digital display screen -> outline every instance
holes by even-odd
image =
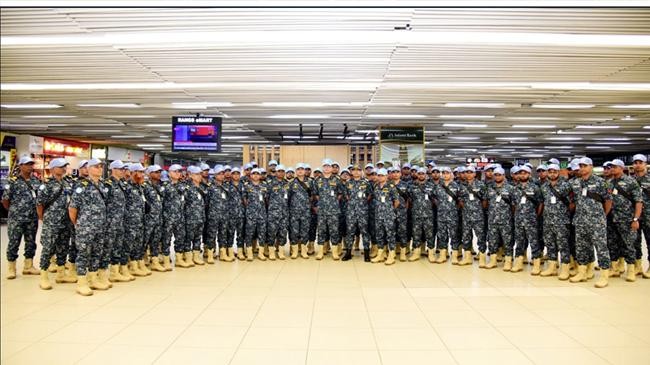
[[[222,120],[220,117],[190,116],[174,116],[172,119],[172,151],[200,151],[219,152],[221,144],[221,132]]]

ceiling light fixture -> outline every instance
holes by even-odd
[[[478,108],[501,108],[505,107],[505,103],[478,103],[480,102],[475,103],[455,102],[451,102],[449,103],[445,103],[444,106],[447,107],[457,107]]]
[[[515,124],[511,126],[514,128],[520,128],[539,129],[552,129],[557,127],[554,125],[531,124],[530,124]]]
[[[327,119],[331,117],[328,115],[312,114],[296,115],[290,114],[287,114],[283,115],[275,115],[269,116],[266,118],[275,119]]]
[[[399,119],[420,118],[427,118],[427,116],[426,115],[414,114],[370,114],[365,117],[369,118],[388,119],[392,118],[395,119]]]
[[[493,115],[440,115],[437,117],[445,119],[491,119],[496,117]]]
[[[0,107],[8,109],[48,109],[61,108],[62,106],[63,105],[53,104],[1,104]]]
[[[486,128],[487,126],[486,124],[482,124],[462,123],[445,123],[444,122],[443,127],[456,128]]]
[[[76,116],[66,115],[30,115],[28,116],[24,116],[21,118],[30,119],[54,119],[58,118],[62,119],[67,118],[76,118]]]
[[[574,128],[579,129],[617,129],[621,127],[617,125],[616,125],[578,125]]]
[[[141,106],[137,104],[131,103],[110,103],[106,104],[77,104],[78,107],[99,108],[140,108]]]
[[[535,108],[557,109],[587,109],[592,108],[596,105],[592,104],[563,104],[559,103],[555,104],[533,104],[532,107]]]

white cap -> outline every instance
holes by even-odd
[[[378,164],[385,165],[384,161],[381,161],[381,160],[375,163],[377,164],[374,165],[380,165]]]
[[[275,165],[277,166],[278,164],[279,163],[275,160],[271,160],[268,162],[268,166]]]
[[[368,163],[366,164],[364,169],[367,168],[374,168],[374,165],[372,163]]]
[[[144,171],[145,169],[141,163],[131,163],[129,166],[129,171],[133,172],[136,171]]]
[[[68,163],[65,159],[66,158],[56,158],[51,160],[48,166],[48,169],[51,169],[59,167],[64,167],[69,164]]]
[[[244,170],[250,169],[254,168],[253,167],[252,163],[246,163],[244,166]]]
[[[299,169],[303,169],[305,168],[305,164],[303,163],[297,163],[295,168],[297,169],[295,170]]]
[[[476,172],[476,170],[474,166],[469,166],[465,168],[465,172]]]
[[[518,173],[521,169],[519,166],[516,165],[514,166],[510,169],[510,173],[513,175]]]
[[[559,171],[560,169],[559,165],[557,164],[552,164],[548,165],[548,170],[554,170]]]
[[[200,167],[196,166],[192,165],[194,166],[189,166],[187,169],[188,173],[193,174],[200,174],[202,171]]]
[[[180,171],[184,168],[179,164],[173,164],[169,167],[168,171]]]
[[[104,162],[97,158],[93,158],[89,160],[87,166],[89,167],[98,165],[103,164],[103,163]]]
[[[341,174],[345,173],[350,174],[350,171],[347,169],[343,169],[341,172]]]
[[[587,157],[583,157],[579,160],[579,164],[588,165],[593,165],[593,160]]]
[[[304,163],[304,168],[307,169],[311,169],[310,165],[306,163]]]
[[[633,157],[633,161],[638,161],[647,162],[647,157],[645,155],[641,154],[635,154]]]
[[[252,161],[250,162],[253,167],[258,167],[258,165],[256,161]]]
[[[285,171],[286,173],[286,167],[282,164],[280,164],[276,166],[276,171]]]
[[[505,170],[501,167],[496,167],[493,172],[494,174],[505,175]]]
[[[410,169],[413,170],[417,171],[419,168],[419,166],[417,165],[412,165]]]
[[[332,166],[333,162],[331,159],[323,159],[322,162],[322,166]]]
[[[214,175],[214,169],[210,168],[208,171],[209,176],[210,175]]]
[[[112,162],[111,162],[109,166],[110,169],[121,169],[125,167],[124,163],[120,160],[116,160]]]
[[[81,169],[82,168],[87,167],[88,161],[88,160],[83,159],[85,160],[81,160],[78,165],[77,169]]]
[[[225,165],[224,167],[224,171],[232,170],[232,167],[229,165]]]
[[[321,168],[318,168],[318,167],[314,169],[314,172],[321,172],[322,174],[322,172]]]
[[[23,155],[19,160],[19,165],[27,164],[32,163],[34,163],[34,160],[30,157],[26,155]]]
[[[214,169],[214,173],[217,174],[223,173],[225,170],[223,166],[219,166]]]
[[[402,166],[402,170],[404,168],[410,168],[411,166],[411,164],[407,162],[408,163],[406,163]]]
[[[154,172],[158,172],[162,170],[162,169],[159,165],[155,164],[150,166],[149,166],[146,171],[147,174],[153,173]]]
[[[621,160],[619,159],[615,159],[611,161],[611,163],[612,165],[617,166],[624,168],[625,167],[625,163]]]
[[[215,164],[215,167],[214,165],[213,170],[217,170],[217,168],[223,168],[223,165],[221,164]]]
[[[380,168],[379,170],[378,168],[377,175],[385,175],[383,176],[387,175],[388,172],[387,171],[385,168]]]
[[[340,165],[337,161],[333,161],[332,164],[333,167],[335,165],[340,167]]]
[[[420,174],[420,173],[425,174],[427,173],[427,170],[424,168],[418,168],[417,173]]]
[[[287,173],[291,172],[295,172],[294,168],[292,167],[287,167],[286,170]]]
[[[234,173],[240,173],[241,175],[241,168],[237,167],[234,167],[231,172]]]
[[[560,165],[560,161],[559,160],[555,158],[552,158],[548,160],[549,164],[555,164],[559,166]]]
[[[547,172],[548,168],[545,164],[540,164],[542,165],[537,166],[536,171],[542,170]]]
[[[253,168],[251,172],[251,174],[261,174],[261,172],[259,168]]]
[[[259,167],[260,173],[264,174],[265,173],[267,172],[265,168]]]
[[[199,167],[202,171],[209,170],[210,170],[210,169],[209,165],[205,163],[201,163],[199,166]]]
[[[452,171],[450,167],[444,166],[445,167],[441,167],[440,170],[440,171],[444,173],[445,172],[451,173]]]
[[[519,171],[524,171],[530,173],[532,172],[531,168],[527,165],[525,165],[521,167]]]

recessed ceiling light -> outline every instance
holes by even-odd
[[[580,140],[583,138],[579,137],[547,137],[546,140],[550,140],[565,141],[571,141]]]
[[[275,119],[327,119],[331,117],[329,115],[315,114],[309,114],[299,115],[288,114],[284,115],[273,115],[268,117],[268,118]]]
[[[494,139],[499,140],[507,140],[505,141],[512,140],[528,140],[528,137],[497,137]]]
[[[482,124],[464,123],[445,123],[444,122],[443,127],[458,128],[486,128],[487,126],[486,124]]]
[[[146,136],[142,135],[112,135],[111,138],[117,138],[115,139],[126,138],[143,138]]]
[[[479,108],[501,108],[505,107],[505,103],[482,103],[478,102],[474,103],[458,102],[451,102],[449,103],[445,103],[444,106],[447,107],[458,107]]]
[[[230,102],[173,102],[171,107],[178,109],[206,109],[209,107],[230,107],[235,106]]]
[[[555,125],[551,125],[533,124],[515,124],[511,126],[514,128],[520,128],[539,129],[551,129],[556,127]]]
[[[623,137],[615,138],[611,138],[607,137],[609,138],[594,138],[594,140],[601,141],[628,141],[631,139],[629,138]]]
[[[650,109],[650,104],[619,104],[617,105],[613,105],[609,106],[610,108],[627,109]]]
[[[612,147],[609,146],[586,146],[586,149],[608,149]]]
[[[424,118],[428,117],[426,115],[414,114],[370,114],[365,117],[370,118],[390,118],[399,119],[418,118]]]
[[[440,115],[437,117],[441,118],[446,119],[491,119],[495,117],[494,115]]]
[[[505,119],[514,120],[560,120],[563,118],[553,117],[508,117]]]
[[[579,129],[616,129],[620,128],[620,126],[614,125],[578,125],[574,128]]]
[[[113,115],[111,116],[106,116],[104,117],[111,118],[130,119],[134,118],[137,119],[149,119],[157,117],[153,115]]]
[[[2,104],[0,105],[2,108],[11,109],[48,109],[61,108],[62,106],[63,105],[53,104],[26,104],[12,103],[10,104]]]
[[[103,107],[110,108],[140,108],[140,105],[132,103],[109,103],[105,104],[77,104],[78,107],[90,107],[105,108]]]
[[[146,127],[161,128],[167,127],[171,128],[171,123],[157,123],[159,124],[153,123],[155,124],[146,124]]]
[[[162,147],[165,145],[161,144],[137,144],[137,146],[142,147]]]
[[[535,108],[560,109],[587,109],[592,108],[596,105],[592,104],[570,104],[555,103],[551,104],[533,104],[532,107]]]
[[[76,116],[66,115],[30,115],[28,116],[24,116],[21,118],[30,119],[46,119],[65,118],[76,118]]]
[[[447,138],[457,140],[477,140],[481,138],[479,137],[461,136],[450,136]]]

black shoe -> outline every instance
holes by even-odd
[[[370,249],[366,248],[364,248],[364,261],[366,262],[370,262]]]
[[[347,248],[344,255],[341,259],[343,261],[347,261],[352,259],[352,250],[351,248]]]

